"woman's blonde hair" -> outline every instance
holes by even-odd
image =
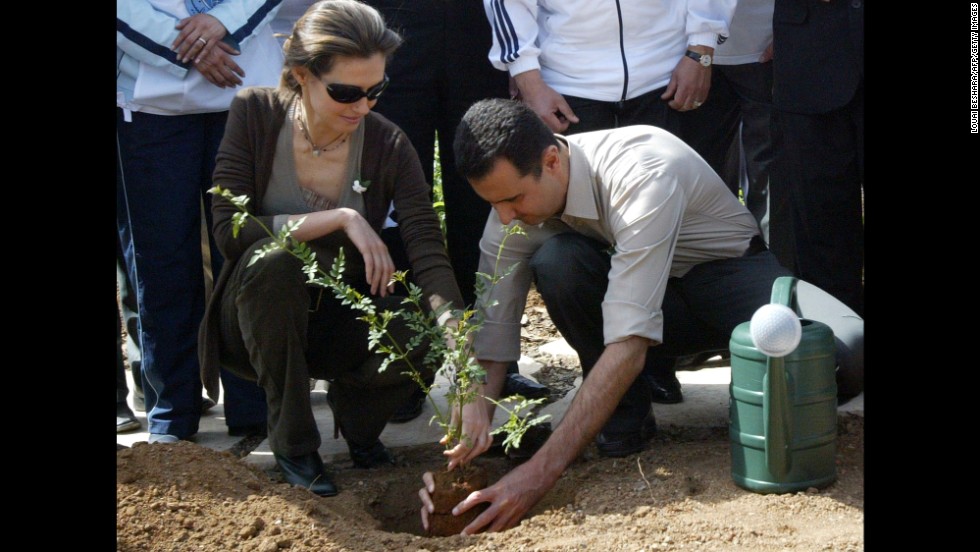
[[[283,48],[285,58],[279,88],[299,93],[301,88],[290,71],[295,67],[305,67],[316,77],[330,71],[337,57],[369,58],[381,52],[387,60],[403,41],[397,33],[387,27],[381,14],[372,7],[355,0],[323,0],[312,5],[297,21],[290,36],[286,39]]]

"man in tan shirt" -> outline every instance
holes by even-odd
[[[674,135],[653,126],[636,126],[564,136],[554,135],[529,108],[513,100],[485,100],[472,105],[458,128],[455,143],[457,166],[479,195],[493,206],[481,243],[481,272],[493,274],[504,225],[521,224],[528,235],[508,238],[497,266],[517,266],[480,302],[487,318],[473,345],[488,378],[481,395],[496,398],[502,386],[505,365],[520,355],[520,320],[532,278],[560,332],[579,354],[585,379],[560,424],[533,457],[490,487],[472,494],[456,507],[461,512],[482,501],[491,506],[465,529],[465,533],[510,528],[552,487],[564,470],[594,438],[600,455],[623,456],[641,451],[655,430],[649,388],[639,375],[645,364],[672,362],[678,356],[726,347],[733,329],[769,301],[774,279],[790,274],[763,245],[755,219],[700,156]],[[471,439],[448,452],[450,468],[469,461],[488,449],[493,404],[478,400],[463,410],[464,431]],[[423,524],[427,522],[429,474],[421,491]]]

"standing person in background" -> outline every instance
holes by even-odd
[[[122,330],[121,315],[117,301],[117,367],[116,371],[117,389],[117,433],[132,431],[141,428],[141,424],[136,418],[134,413],[127,403],[128,393],[128,386],[125,373],[125,367],[122,352]]]
[[[143,382],[151,443],[188,439],[199,430],[202,384],[197,357],[197,332],[204,312],[205,282],[202,251],[201,216],[202,199],[210,216],[210,199],[204,192],[210,188],[215,154],[222,136],[230,103],[237,87],[273,83],[278,80],[278,69],[267,60],[282,55],[268,25],[281,0],[232,0],[208,2],[185,2],[181,0],[130,0],[117,2],[117,139],[119,170],[117,224],[129,275],[136,289],[140,323]],[[223,372],[226,418],[232,436],[265,432],[265,402],[261,388]],[[223,259],[211,241],[212,274],[218,274]]]
[[[365,0],[383,15],[388,25],[403,36],[405,44],[388,67],[391,83],[385,94],[385,100],[376,109],[401,128],[409,137],[418,154],[427,181],[432,184],[436,137],[438,138],[447,232],[447,245],[454,272],[466,306],[475,302],[475,279],[479,258],[479,239],[490,208],[456,172],[452,143],[456,128],[467,108],[476,101],[490,97],[505,98],[509,95],[507,76],[493,68],[484,55],[493,43],[480,0]]]
[[[132,373],[134,387],[133,410],[140,412],[145,412],[145,399],[142,387],[142,357],[139,345],[139,320],[136,294],[127,274],[125,256],[122,251],[121,244],[117,232],[116,273],[116,278],[119,298],[118,305],[121,317],[121,323],[126,335],[125,342],[126,360]],[[217,405],[211,397],[203,396],[202,401],[202,413],[206,412]],[[121,189],[121,184],[117,181],[117,189]],[[128,394],[128,384],[124,382]],[[117,173],[117,179],[121,176]]]
[[[720,37],[728,36],[728,28],[736,0],[669,0],[662,2],[619,0],[614,5],[583,0],[484,0],[486,12],[493,29],[493,46],[488,55],[494,66],[509,73],[513,79],[521,100],[532,108],[553,131],[568,134],[639,124],[654,125],[677,133],[676,111],[694,110],[706,99],[710,85],[710,57]]]
[[[680,136],[682,116],[705,103],[711,84],[711,61],[715,45],[727,37],[736,0],[668,0],[662,3],[639,0],[616,0],[614,10],[611,5],[583,0],[483,0],[493,31],[493,46],[488,56],[495,67],[510,74],[517,90],[517,97],[532,109],[552,131],[568,135],[640,124],[657,126]],[[682,402],[683,394],[671,360],[649,358],[643,374],[655,403],[670,404]]]
[[[772,193],[773,206],[786,200],[790,206],[791,246],[788,251],[779,245],[773,249],[783,265],[794,271],[795,275],[816,285],[837,297],[859,314],[863,315],[864,222],[863,217],[864,139],[864,6],[862,0],[776,0],[773,17],[774,47],[773,101],[778,129]],[[776,226],[779,213],[774,212],[771,220]]]
[[[134,383],[134,396],[133,403],[135,411],[145,412],[145,402],[142,388],[141,361],[142,357],[139,348],[138,336],[139,332],[138,321],[138,309],[135,291],[127,276],[125,259],[117,231],[116,240],[117,247],[116,256],[116,279],[119,298],[119,310],[121,318],[121,328],[125,328],[126,336],[125,342],[126,356],[132,375]],[[118,170],[119,166],[117,158],[117,190],[120,186]]]
[[[772,122],[772,26],[773,0],[739,0],[732,20],[729,38],[715,48],[711,69],[711,88],[708,97],[701,107],[682,116],[680,136],[700,154],[723,179],[736,197],[742,189],[744,203],[759,223],[764,239],[769,243],[768,193],[773,152],[771,126]],[[744,151],[744,172],[741,162]],[[743,176],[747,185],[743,188]]]
[[[459,122],[470,105],[484,98],[506,98],[509,94],[507,75],[495,69],[485,57],[492,44],[491,32],[480,0],[366,0],[384,16],[387,24],[403,36],[405,44],[387,67],[391,83],[385,94],[385,100],[375,109],[401,128],[409,137],[419,156],[427,182],[433,183],[435,142],[438,137],[444,206],[447,248],[465,305],[475,304],[476,275],[480,255],[479,242],[490,207],[475,194],[470,186],[456,171],[452,141]],[[508,370],[506,393],[535,398],[548,395],[548,388],[519,374],[517,364],[513,363]],[[420,415],[425,401],[425,395],[419,388],[408,401],[398,409],[392,419],[395,423],[408,421]],[[406,260],[398,229],[387,225],[382,234],[398,267],[405,268]],[[391,215],[397,225],[398,212]]]
[[[271,22],[271,27],[273,32],[281,46],[284,44],[285,40],[291,33],[296,21],[305,13],[309,6],[313,4],[316,0],[282,0],[281,6],[275,17]],[[275,60],[277,65],[280,60]]]

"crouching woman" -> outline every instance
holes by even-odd
[[[372,110],[387,85],[386,60],[402,42],[374,9],[354,0],[328,0],[316,3],[298,20],[284,45],[285,63],[279,88],[252,88],[241,91],[232,103],[225,134],[217,156],[214,184],[248,198],[250,215],[277,233],[288,221],[305,220],[291,235],[315,249],[321,266],[329,266],[342,246],[346,257],[345,281],[374,298],[379,310],[402,308],[388,283],[395,267],[379,233],[393,203],[414,280],[421,286],[427,306],[463,305],[417,155],[403,131]],[[300,261],[285,251],[274,251],[251,265],[252,256],[273,240],[251,219],[233,236],[233,216],[239,210],[228,201],[216,198],[213,205],[215,239],[227,261],[216,283],[200,333],[201,374],[208,389],[216,387],[219,366],[257,383],[267,392],[269,444],[287,481],[326,497],[338,493],[318,453],[321,440],[310,403],[309,378],[329,380],[328,402],[333,410],[336,428],[345,437],[354,465],[371,468],[395,462],[379,437],[394,409],[412,394],[414,385],[397,362],[379,373],[382,355],[368,351],[368,327],[349,306],[340,304],[331,291],[308,284]],[[408,342],[413,332],[395,321],[389,329],[397,341]]]

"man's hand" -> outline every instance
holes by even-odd
[[[774,51],[773,44],[771,41],[768,46],[760,56],[759,63],[764,63],[768,62],[772,60],[774,56]]]
[[[558,93],[545,83],[541,77],[540,70],[531,70],[517,75],[513,78],[519,91],[519,98],[533,110],[552,131],[558,133],[564,132],[570,124],[579,122],[578,118],[574,113],[562,95]]]
[[[684,54],[672,73],[669,83],[661,99],[669,100],[668,105],[672,108],[679,111],[688,111],[697,108],[706,101],[710,89],[712,68],[704,66]],[[702,53],[712,54],[714,49],[702,46],[692,46],[688,49]]]
[[[202,59],[195,61],[195,68],[211,83],[221,88],[232,88],[242,84],[241,77],[246,76],[244,71],[231,57],[239,53],[233,48],[224,43],[219,41],[216,48],[211,49],[209,53]]]
[[[515,526],[520,520],[552,487],[566,468],[600,431],[629,387],[642,370],[647,349],[650,343],[646,338],[632,336],[623,341],[608,344],[580,388],[560,423],[545,443],[530,460],[516,468],[491,487],[472,493],[454,508],[454,514],[459,514],[482,502],[489,502],[490,506],[463,530],[463,534],[471,535],[482,530],[499,531]],[[421,512],[424,526],[428,523],[427,517],[432,508],[430,493],[435,489],[430,474],[422,475],[426,486],[418,491],[423,504]]]
[[[180,33],[171,46],[171,50],[177,53],[178,58],[185,64],[192,58],[196,64],[204,59],[227,34],[227,30],[218,19],[208,14],[200,13],[181,20],[175,27]],[[232,55],[241,53],[232,49]]]
[[[492,486],[472,493],[453,509],[453,514],[458,515],[483,502],[491,502],[490,506],[463,530],[462,535],[473,535],[485,529],[492,531],[501,531],[516,526],[527,512],[552,488],[558,477],[550,475],[547,470],[537,470],[531,461],[517,467]],[[431,472],[426,472],[423,476],[424,487],[418,491],[422,502],[421,515],[424,529],[428,530],[428,515],[433,509],[431,494],[434,490],[434,480]]]

